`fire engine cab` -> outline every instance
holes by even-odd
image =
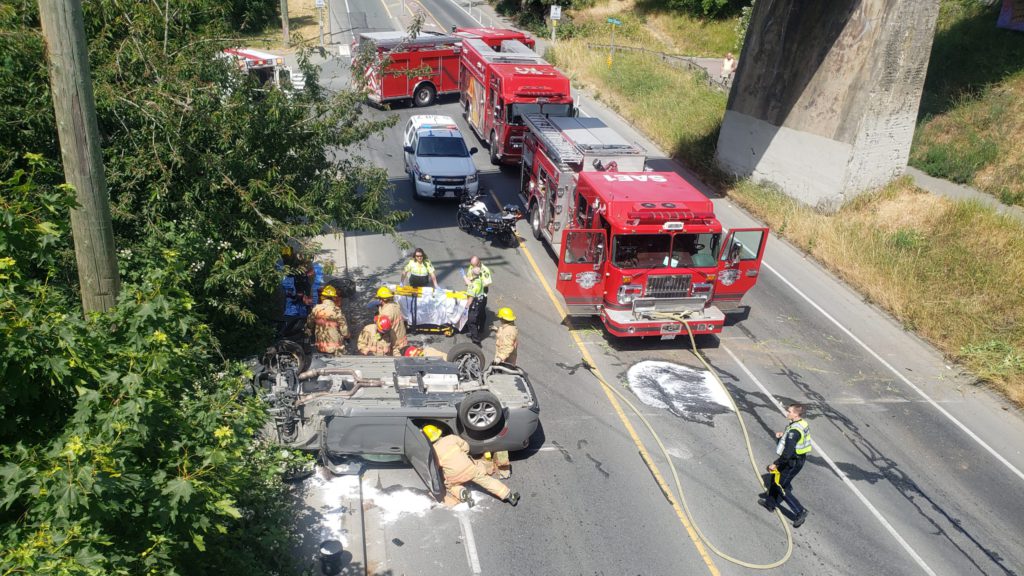
[[[666,340],[687,332],[682,323],[687,322],[694,334],[719,333],[724,326],[724,312],[739,305],[742,296],[756,284],[767,237],[767,228],[724,230],[714,214],[712,202],[680,176],[670,172],[580,172],[568,221],[561,233],[556,289],[563,295],[570,315],[599,315],[609,333],[622,337],[658,336]]]
[[[517,164],[522,156],[525,127],[524,118],[527,114],[542,113],[552,116],[570,116],[574,113],[569,79],[538,55],[520,39],[504,39],[496,47],[479,33],[482,29],[467,29],[456,33],[463,37],[460,73],[461,100],[469,124],[483,143],[489,145],[491,163]]]
[[[242,72],[251,75],[263,86],[269,85],[285,89],[302,90],[305,82],[303,74],[293,75],[291,69],[284,64],[284,58],[265,52],[249,48],[229,48],[222,51],[220,56],[234,62]]]
[[[433,103],[438,95],[458,93],[459,63],[461,51],[461,40],[455,36],[422,32],[416,38],[409,38],[405,32],[361,32],[353,43],[352,54],[359,54],[361,50],[368,49],[374,50],[375,54],[364,62],[362,69],[352,68],[353,75],[361,75],[366,83],[369,100],[377,104],[410,98],[415,106],[427,106]],[[372,42],[372,48],[367,47]]]

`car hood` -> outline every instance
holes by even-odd
[[[433,176],[467,176],[476,173],[476,169],[471,157],[417,157],[416,162],[419,168],[419,172]]]

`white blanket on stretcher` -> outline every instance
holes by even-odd
[[[418,297],[414,296],[395,296],[403,315],[410,328],[420,325],[435,325],[440,326],[449,324],[461,331],[468,320],[468,309],[470,300],[450,297],[447,290],[435,290],[431,288],[422,288],[422,295]],[[415,317],[413,308],[415,305]]]

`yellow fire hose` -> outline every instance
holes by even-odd
[[[640,419],[651,434],[666,460],[673,477],[679,501],[685,513],[699,537],[714,554],[723,559],[734,564],[751,569],[766,570],[776,568],[788,561],[793,552],[793,540],[791,528],[777,507],[775,513],[782,524],[787,536],[787,549],[782,558],[767,564],[758,564],[734,558],[718,549],[703,533],[688,506],[676,466],[659,436],[651,424],[634,404],[622,393],[599,376],[591,369],[591,372],[605,388],[615,393],[634,413]],[[726,393],[739,420],[751,465],[756,476],[763,489],[767,490],[762,478],[752,450],[752,446],[744,420],[735,400],[716,371],[697,349],[692,329],[686,320],[687,314],[657,313],[656,317],[671,319],[682,323],[686,328],[690,339],[691,351],[712,375]],[[776,470],[773,476],[774,482],[778,484],[779,474]],[[589,369],[593,367],[585,362]]]

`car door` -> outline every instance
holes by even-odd
[[[442,471],[438,463],[435,451],[429,440],[420,428],[413,423],[412,419],[407,419],[405,433],[405,458],[418,474],[432,496],[439,502],[444,500],[445,489]]]
[[[733,229],[728,232],[722,244],[718,262],[718,271],[713,294],[713,302],[720,310],[728,310],[738,306],[744,294],[756,284],[768,235],[768,228],[746,228],[744,229]]]

